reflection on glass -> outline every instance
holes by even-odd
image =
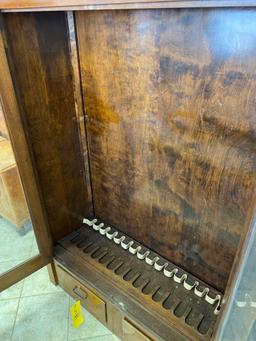
[[[37,245],[35,240],[34,233],[30,219],[29,213],[14,157],[12,147],[8,135],[8,133],[2,110],[0,105],[0,274],[1,274],[9,270],[15,266],[27,260],[38,253]]]
[[[221,341],[256,341],[256,222],[248,247],[244,265],[239,277],[237,288],[235,292],[230,310],[225,322],[224,330],[220,338]]]

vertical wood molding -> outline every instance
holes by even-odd
[[[83,162],[84,170],[83,168],[84,175],[85,185],[87,189],[87,193],[88,197],[87,200],[91,205],[92,210],[94,211],[93,204],[92,186],[91,181],[90,170],[90,166],[88,144],[86,126],[86,116],[84,110],[83,99],[82,95],[81,82],[79,62],[78,50],[77,46],[76,35],[75,20],[73,12],[69,11],[66,15],[67,15],[67,27],[68,33],[70,54],[72,67],[73,83],[75,103],[75,110],[77,122],[81,154],[83,158]]]
[[[71,58],[70,54],[66,15],[63,11],[50,13],[34,13],[4,14],[5,27],[11,63],[11,69],[17,97],[27,138],[31,148],[30,150],[33,157],[34,166],[49,227],[54,241],[60,239],[80,226],[84,216],[91,216],[91,203],[87,203],[87,189],[85,185],[83,158],[81,154],[77,120]]]

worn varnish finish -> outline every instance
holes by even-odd
[[[75,100],[75,107],[77,122],[79,127],[78,131],[80,144],[80,152],[82,153],[82,157],[84,165],[83,172],[83,176],[85,180],[87,197],[87,203],[91,210],[93,206],[92,197],[91,185],[90,172],[90,168],[88,152],[88,145],[86,129],[85,124],[85,112],[83,102],[81,86],[80,71],[76,38],[76,33],[75,28],[74,17],[73,12],[67,12],[66,16],[67,16],[69,43],[70,55],[72,67],[73,87],[74,94]]]
[[[90,204],[86,190],[82,169],[82,158],[79,147],[78,128],[76,117],[75,104],[73,89],[72,74],[67,35],[65,13],[14,14],[5,14],[6,28],[10,61],[22,112],[24,124],[27,130],[28,139],[31,146],[46,209],[50,227],[54,238],[57,239],[77,228],[83,216],[91,213]]]
[[[216,315],[213,314],[215,307],[206,302],[203,298],[199,298],[191,291],[185,290],[182,284],[178,284],[169,278],[165,277],[162,272],[157,272],[153,267],[149,266],[138,258],[98,233],[83,226],[82,228],[58,242],[65,250],[65,252],[70,253],[83,260],[85,264],[90,264],[101,273],[113,278],[113,286],[117,287],[119,284],[124,291],[127,286],[128,291],[132,294],[134,298],[140,300],[142,306],[150,309],[155,316],[159,315],[166,319],[170,326],[175,326],[178,330],[182,330],[184,334],[194,340],[210,339],[216,320]],[[217,293],[210,287],[211,297],[215,297]],[[195,278],[190,277],[190,282],[194,282]],[[201,292],[205,286],[201,283]],[[165,340],[172,340],[171,336]]]
[[[129,234],[218,289],[224,290],[241,235],[245,227],[245,219],[255,184],[256,80],[256,10],[217,9],[207,10],[197,9],[193,10],[180,10],[80,12],[76,13],[84,97],[88,118],[87,122],[95,211],[96,215]]]
[[[182,341],[193,340],[193,334],[188,339],[182,328],[178,323],[174,324],[170,323],[170,311],[164,311],[162,315],[158,311],[156,302],[153,302],[150,295],[138,295],[136,289],[136,293],[134,296],[134,288],[130,290],[127,284],[119,281],[117,276],[110,275],[108,276],[105,271],[102,271],[102,267],[92,265],[88,256],[86,261],[83,259],[63,248],[57,245],[55,249],[55,260],[60,263],[72,272],[72,274],[82,278],[88,282],[96,292],[100,294],[112,303],[115,307],[123,312],[127,317],[127,315],[131,317],[133,321],[137,321],[151,334],[156,335],[155,339],[161,341],[171,340],[176,341]],[[109,314],[108,318],[110,326],[114,317]],[[195,340],[202,341],[198,337],[198,333],[195,333],[196,336]],[[119,335],[116,331],[120,328],[120,324],[118,329],[116,325],[114,332]],[[121,321],[116,320],[118,325]],[[164,314],[166,318],[162,318]]]
[[[0,5],[0,9],[10,11],[29,11],[33,10],[37,11],[44,10],[48,11],[51,10],[68,10],[79,9],[81,10],[86,9],[90,10],[99,9],[119,9],[136,8],[134,9],[143,8],[183,8],[226,7],[256,7],[256,0],[168,0],[157,0],[153,1],[145,0],[1,0]]]

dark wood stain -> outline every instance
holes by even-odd
[[[84,99],[88,117],[87,126],[95,210],[95,215],[117,227],[218,289],[224,291],[244,225],[255,185],[256,89],[256,11],[252,9],[184,9],[180,10],[114,11],[80,12],[76,14]]]
[[[144,309],[153,312],[152,316],[156,319],[160,316],[163,324],[166,318],[170,329],[169,335],[163,338],[163,340],[174,340],[171,336],[171,330],[174,328],[182,332],[184,340],[188,336],[192,340],[210,340],[210,335],[204,336],[197,331],[199,315],[215,324],[217,316],[213,314],[214,307],[210,305],[203,299],[199,299],[192,291],[188,291],[182,286],[167,278],[133,256],[128,252],[124,250],[114,243],[94,232],[93,230],[83,227],[74,233],[80,234],[80,240],[86,240],[90,246],[83,251],[78,241],[74,241],[74,234],[66,237],[59,241],[57,248],[60,246],[66,251],[61,253],[57,251],[57,257],[66,254],[74,256],[78,260],[74,262],[74,267],[79,259],[83,261],[84,267],[92,265],[95,273],[99,270],[102,275],[110,275],[108,283],[112,282],[112,290],[116,289],[120,286],[123,293],[128,289],[129,294],[134,296]],[[116,261],[116,266],[111,275],[110,271],[111,265]],[[190,315],[190,323],[188,324],[185,318],[186,312]],[[140,316],[140,322],[144,325],[145,319],[145,315]],[[163,328],[152,328],[155,333]],[[205,286],[201,283],[199,290],[203,290]],[[162,332],[154,340],[158,340],[161,338]],[[213,297],[217,292],[211,288]],[[124,309],[129,312],[127,304]],[[197,279],[190,277],[192,282]],[[180,268],[178,273],[182,274]],[[138,340],[135,336],[133,340]]]
[[[92,214],[91,205],[88,201],[88,195],[82,174],[82,160],[79,148],[78,128],[75,111],[75,103],[72,80],[72,70],[70,60],[66,28],[65,13],[61,12],[46,13],[6,14],[5,18],[10,58],[13,66],[13,72],[16,89],[23,115],[23,119],[29,143],[31,147],[50,227],[55,240],[60,238],[79,226],[84,215]]]

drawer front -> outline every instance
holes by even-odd
[[[123,340],[124,341],[153,341],[152,338],[150,338],[144,334],[145,333],[141,331],[131,323],[125,318],[122,321]]]
[[[89,289],[74,278],[67,272],[62,268],[60,266],[56,266],[57,275],[59,284],[68,294],[76,300],[80,300],[83,307],[95,316],[99,320],[104,323],[106,323],[106,303]]]

